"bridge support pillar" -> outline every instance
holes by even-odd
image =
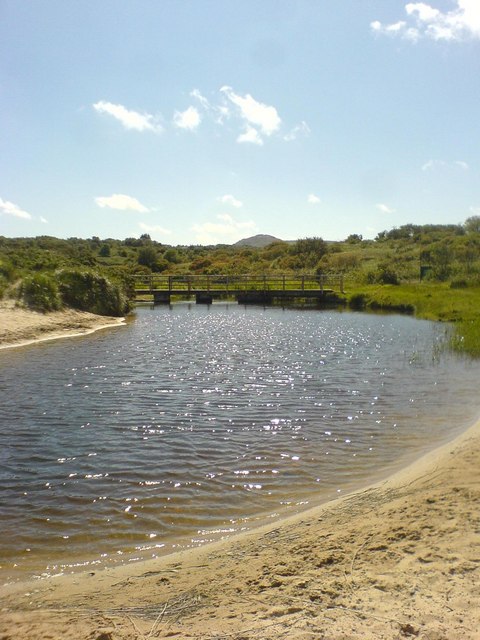
[[[170,293],[167,291],[157,291],[153,293],[154,299],[154,303],[155,305],[160,304],[170,304]]]
[[[266,292],[260,291],[250,291],[252,292],[247,292],[237,295],[237,299],[238,303],[243,305],[248,304],[272,304],[272,295]]]

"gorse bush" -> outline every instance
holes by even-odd
[[[20,296],[28,307],[41,311],[50,311],[60,309],[61,303],[58,286],[56,282],[49,276],[42,274],[36,274],[24,279],[20,287]]]
[[[122,287],[109,281],[106,277],[94,272],[73,270],[64,270],[58,273],[59,288],[62,299],[65,304],[76,309],[87,311],[101,315],[121,316],[128,312],[129,304]]]
[[[6,259],[0,257],[0,275],[7,281],[12,281],[14,278],[14,273],[15,269],[14,266],[10,260]]]

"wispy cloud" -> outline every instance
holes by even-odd
[[[140,221],[139,226],[143,231],[153,235],[159,236],[161,237],[166,236],[170,236],[172,233],[172,231],[163,227],[160,225],[151,225],[141,222]]]
[[[299,136],[307,137],[311,132],[310,128],[305,121],[301,121],[301,122],[293,127],[284,137],[284,141],[291,141],[296,140]]]
[[[18,218],[28,220],[30,220],[34,217],[26,211],[21,209],[19,206],[9,201],[4,200],[0,197],[0,214],[12,216]]]
[[[47,219],[42,216],[40,216],[39,219],[42,224],[47,224],[49,223]]]
[[[198,89],[194,89],[190,92],[190,96],[193,97],[198,100],[201,105],[204,109],[208,110],[212,108],[210,103],[208,99],[204,96],[201,93]]]
[[[321,199],[316,195],[312,193],[308,195],[307,200],[308,203],[313,205],[321,203]]]
[[[242,207],[243,203],[232,195],[231,194],[227,194],[217,198],[218,201],[224,204],[227,204],[232,206],[238,208]]]
[[[175,127],[187,130],[193,130],[197,128],[201,122],[201,118],[200,114],[196,108],[190,105],[184,112],[176,111],[175,110],[174,119],[173,119]]]
[[[156,133],[160,133],[164,130],[156,117],[151,114],[145,113],[141,113],[128,109],[122,105],[104,101],[99,101],[92,106],[98,113],[110,115],[120,122],[126,129],[133,130],[141,132],[146,131],[150,131]]]
[[[414,41],[424,38],[428,38],[438,41],[460,41],[470,38],[480,38],[480,3],[476,0],[455,0],[455,8],[450,11],[442,11],[424,2],[412,2],[406,3],[404,8],[408,18],[391,24],[384,24],[377,20],[371,23],[372,30],[376,33],[400,37]]]
[[[391,214],[395,212],[395,209],[394,209],[383,203],[378,203],[377,205],[376,203],[376,208],[383,213],[387,214]]]
[[[458,168],[464,171],[468,171],[469,167],[468,163],[462,160],[458,160],[451,162],[447,162],[443,160],[434,159],[430,159],[425,163],[421,167],[422,171],[430,171],[441,167],[454,168]]]
[[[208,222],[201,224],[195,224],[192,228],[196,236],[196,241],[202,244],[217,244],[221,243],[230,244],[242,239],[246,233],[255,233],[257,229],[255,222],[251,221],[240,222],[236,221],[233,217],[228,214],[221,214],[216,217],[219,222]]]
[[[124,194],[114,194],[107,197],[96,197],[95,201],[98,206],[102,208],[107,208],[124,211],[133,211],[141,213],[144,213],[150,210],[146,207],[135,198]]]

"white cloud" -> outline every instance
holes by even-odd
[[[140,221],[139,227],[145,232],[159,236],[171,235],[172,233],[171,231],[165,228],[160,225],[149,225]]]
[[[159,134],[163,129],[154,116],[148,113],[142,114],[138,112],[126,109],[123,105],[110,103],[105,101],[99,101],[92,106],[99,113],[105,113],[117,119],[126,129],[140,131],[151,131]]]
[[[96,197],[95,201],[98,206],[102,208],[108,208],[125,211],[129,210],[144,213],[149,211],[149,209],[139,202],[136,198],[123,194],[113,194],[112,196],[106,197]]]
[[[405,11],[410,22],[400,21],[390,24],[383,24],[377,20],[371,23],[371,27],[374,32],[393,36],[397,35],[415,41],[422,37],[430,38],[436,41],[459,41],[469,38],[480,38],[480,2],[476,0],[455,0],[456,7],[450,11],[442,11],[424,2],[410,2],[405,4]]]
[[[48,224],[48,220],[42,216],[41,215],[39,219],[42,224]]]
[[[243,203],[230,194],[225,195],[217,198],[218,201],[224,204],[228,204],[233,206],[234,207],[238,208],[242,207]]]
[[[21,209],[19,206],[9,201],[6,201],[0,198],[0,214],[9,215],[14,217],[28,220],[32,220],[32,215],[26,211]]]
[[[174,118],[174,125],[179,128],[183,129],[192,130],[196,129],[199,125],[201,121],[200,114],[196,108],[190,105],[184,112],[175,111]]]
[[[429,171],[433,170],[437,168],[445,167],[450,168],[459,168],[465,171],[469,171],[469,166],[467,162],[460,160],[455,161],[450,163],[443,160],[439,160],[431,159],[425,163],[421,166],[422,171]]]
[[[394,213],[395,209],[393,209],[387,205],[382,203],[378,203],[377,205],[376,203],[376,208],[383,213],[388,214]]]
[[[308,195],[307,202],[310,204],[319,204],[321,201],[321,199],[313,193]]]
[[[227,86],[223,86],[220,90],[228,99],[232,103],[238,108],[240,115],[247,123],[247,133],[248,135],[254,125],[258,129],[254,129],[258,137],[260,132],[264,135],[269,136],[276,132],[280,128],[281,120],[275,107],[257,101],[249,94],[242,96],[235,93],[231,87]],[[253,141],[244,139],[239,141]]]
[[[298,138],[300,135],[307,136],[311,133],[310,127],[308,125],[305,121],[301,121],[301,122],[293,127],[284,137],[284,141],[292,141]]]
[[[252,143],[261,146],[264,144],[263,141],[258,132],[254,127],[247,125],[245,130],[243,134],[240,134],[237,138],[237,143]]]
[[[211,107],[210,103],[207,98],[204,97],[198,89],[195,89],[190,92],[190,96],[193,97],[198,100],[201,105],[205,110],[209,110]]]
[[[196,235],[196,241],[201,244],[217,244],[221,243],[230,244],[242,239],[246,233],[255,233],[257,229],[255,222],[251,221],[240,222],[236,221],[233,217],[228,214],[221,214],[217,216],[218,222],[210,222],[193,225],[192,229]]]

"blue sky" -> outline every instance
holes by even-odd
[[[147,233],[167,245],[229,243],[257,233],[271,234],[286,240],[315,235],[332,241],[356,232],[369,239],[382,230],[408,223],[459,223],[480,212],[480,0],[432,0],[423,3],[400,0],[261,0],[0,0],[0,235],[123,238]]]

